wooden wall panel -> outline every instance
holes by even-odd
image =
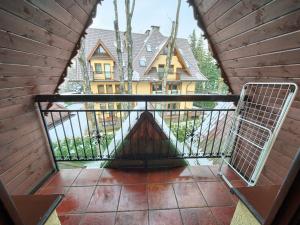
[[[203,1],[199,0],[190,0],[195,8],[196,16],[203,27],[207,37],[212,45],[213,53],[217,60],[231,88],[235,94],[239,94],[243,83],[254,81],[261,82],[294,82],[300,85],[300,1],[289,0],[257,1],[242,0],[236,1],[224,1],[220,0],[208,8],[203,9],[198,5]],[[296,98],[279,133],[278,137],[272,149],[258,184],[281,184],[286,175],[292,160],[299,148],[300,144],[300,91],[299,90]]]
[[[0,127],[0,179],[5,185],[9,193],[20,194],[28,193],[54,169],[42,126],[33,101],[36,94],[52,94],[56,88],[62,76],[77,48],[82,35],[91,21],[92,15],[99,0],[49,0],[45,1],[33,0],[2,0],[0,4]]]

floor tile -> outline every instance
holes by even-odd
[[[233,187],[246,187],[247,185],[247,183],[242,180],[232,180],[230,181]]]
[[[85,213],[81,221],[80,225],[114,225],[115,223],[115,213]]]
[[[87,211],[90,212],[99,212],[116,211],[117,209],[120,194],[121,188],[121,186],[97,186],[94,193],[92,197]]]
[[[216,181],[217,179],[217,178],[212,172],[209,168],[208,166],[191,166],[189,168],[193,176],[196,181]]]
[[[99,180],[98,184],[101,185],[106,185],[125,184],[133,184],[146,183],[147,181],[147,177],[145,172],[141,172],[129,170],[124,170],[108,169],[104,169],[104,170]]]
[[[211,210],[214,216],[218,223],[219,224],[226,225],[230,225],[231,221],[232,218],[235,210],[235,207],[212,207]]]
[[[128,212],[118,212],[116,217],[116,221],[115,225],[148,225],[148,212],[146,211],[132,211]]]
[[[175,183],[173,185],[178,204],[180,208],[193,207],[201,207],[206,206],[206,203],[196,183]]]
[[[73,186],[88,186],[97,185],[97,183],[102,172],[102,169],[85,169],[83,170],[82,170],[72,185]]]
[[[44,187],[47,186],[47,187],[54,186],[71,186],[74,181],[78,175],[80,173],[81,169],[63,169],[59,171],[51,178],[50,179],[48,183],[46,183]]]
[[[147,183],[164,183],[168,182],[168,177],[169,171],[167,170],[152,170],[154,171],[149,171],[147,174]]]
[[[210,206],[224,206],[233,205],[233,202],[230,195],[229,188],[228,190],[222,182],[198,182],[198,184],[203,195],[209,207]]]
[[[180,211],[182,216],[183,222],[184,225],[217,225],[217,224],[209,208],[188,208],[186,209],[181,209]]]
[[[122,187],[118,211],[138,210],[144,210],[148,209],[147,194],[147,188],[146,184],[140,184],[138,185],[125,185]]]
[[[169,210],[151,210],[149,213],[149,225],[183,225],[182,223],[180,214],[179,209],[173,209]]]
[[[58,194],[63,194],[67,192],[68,188],[69,187],[59,186],[52,186],[48,187],[45,187],[38,190],[35,194],[37,195],[41,195]]]
[[[179,167],[177,168],[176,168],[169,170],[168,176],[168,180],[171,182],[193,182],[194,180],[192,175],[190,171],[187,167]]]
[[[162,209],[173,208],[177,208],[177,204],[174,192],[171,184],[148,184],[148,200],[149,208],[152,209]]]
[[[92,195],[95,188],[96,187],[70,187],[69,191],[66,194],[62,201],[57,208],[57,210],[58,214],[75,213],[85,212],[86,209],[88,205]]]
[[[63,215],[59,216],[59,219],[61,223],[61,225],[79,225],[81,221],[82,217],[82,214],[71,214],[67,215]]]
[[[222,172],[226,177],[229,181],[234,180],[241,180],[241,179],[238,174],[235,173],[229,166],[225,165],[222,168]],[[214,174],[216,176],[221,177],[218,175],[220,166],[218,165],[212,165],[214,166],[209,166],[209,167]]]
[[[125,175],[122,171],[114,169],[103,169],[103,171],[99,180],[98,185],[112,185],[123,184],[126,179]]]

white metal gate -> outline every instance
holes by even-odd
[[[249,186],[255,185],[263,168],[272,146],[277,136],[286,115],[297,92],[297,85],[293,83],[246,83],[243,87],[239,101],[233,118],[231,127],[228,133],[225,146],[222,153],[223,157],[222,163],[220,167],[220,173],[224,180],[230,185],[231,185],[224,174],[222,174],[222,168],[223,164],[227,164],[245,180]],[[226,158],[225,155],[231,155],[231,158]]]

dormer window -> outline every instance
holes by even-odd
[[[150,44],[147,44],[146,46],[147,52],[152,52],[152,48]]]
[[[102,55],[106,54],[106,52],[102,46],[99,46],[96,52],[97,52],[98,55]]]
[[[140,66],[145,67],[146,67],[146,58],[144,57],[140,59],[139,62]]]

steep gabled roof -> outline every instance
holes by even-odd
[[[133,80],[137,81],[140,80],[154,80],[159,79],[157,73],[153,73],[151,70],[147,70],[151,65],[159,53],[165,45],[168,38],[162,35],[157,28],[153,28],[152,30],[143,34],[139,33],[132,33],[133,45],[133,67],[134,71],[133,76]],[[98,29],[92,28],[87,29],[87,34],[84,40],[85,42],[85,48],[87,59],[99,44],[99,39],[103,45],[111,53],[112,57],[117,58],[116,45],[115,35],[115,31],[111,30]],[[189,45],[188,40],[181,38],[176,38],[176,47],[184,60],[185,64],[188,64],[189,68],[190,74],[183,73],[180,80],[207,80],[204,76],[200,71],[198,67],[197,62],[194,57]],[[124,50],[123,55],[124,64],[127,65],[127,54]],[[116,81],[119,77],[118,70],[116,65],[114,72]],[[146,62],[146,66],[141,66],[139,62],[142,57]],[[121,40],[124,44],[125,38],[125,33],[121,31]],[[70,68],[69,77],[79,77],[74,75],[73,76]],[[147,45],[151,46],[152,51],[147,51]],[[80,73],[80,69],[74,70]],[[115,61],[116,64],[119,62]],[[125,78],[126,80],[126,73]]]

